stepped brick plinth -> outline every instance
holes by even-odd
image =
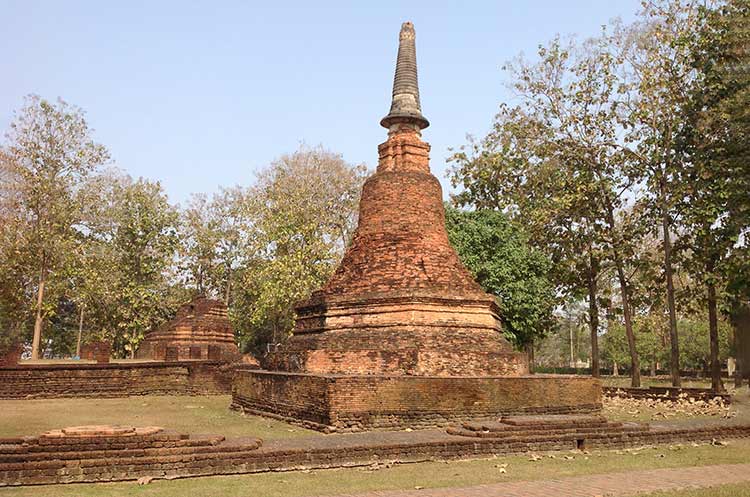
[[[180,307],[175,318],[162,326],[148,333],[138,349],[136,358],[160,360],[213,359],[233,360],[239,358],[239,351],[235,341],[231,324],[228,318],[226,305],[220,301],[199,296]]]
[[[343,430],[438,425],[462,419],[486,418],[509,413],[546,413],[589,412],[600,407],[600,384],[588,378],[576,384],[530,377],[526,354],[515,351],[502,332],[499,307],[495,297],[485,293],[459,259],[448,239],[441,185],[428,166],[430,146],[421,139],[421,131],[430,124],[422,115],[417,80],[414,27],[406,22],[401,29],[391,111],[380,123],[388,129],[388,139],[378,147],[379,157],[377,170],[363,185],[357,230],[338,268],[325,285],[296,307],[297,319],[293,335],[279,350],[266,355],[262,363],[265,372],[242,367],[234,377],[234,405],[258,413],[279,416],[318,428]]]

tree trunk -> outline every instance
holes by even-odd
[[[741,388],[743,383],[743,375],[742,373],[744,364],[742,354],[740,348],[739,331],[736,323],[732,319],[733,329],[733,347],[735,351],[735,355],[736,359],[735,361],[734,384],[736,388]]]
[[[227,281],[225,295],[225,305],[228,307],[230,303],[231,287],[231,266],[229,266],[227,270]]]
[[[39,352],[41,341],[41,336],[43,321],[42,307],[43,305],[46,280],[46,271],[44,263],[43,263],[39,273],[39,277],[36,312],[32,345],[31,359],[35,360],[39,358]]]
[[[596,378],[600,377],[599,353],[598,344],[599,311],[597,301],[597,280],[599,269],[599,261],[595,257],[591,256],[588,274],[588,289],[589,311],[589,325],[591,337],[591,375]]]
[[[627,279],[625,275],[624,267],[617,244],[621,243],[621,238],[617,233],[616,224],[614,216],[614,209],[608,197],[605,195],[606,216],[609,229],[613,244],[612,249],[612,255],[616,267],[620,289],[622,303],[625,328],[631,360],[631,387],[640,387],[640,363],[636,345],[633,327],[629,297]]]
[[[573,334],[572,321],[569,311],[568,313],[568,324],[569,338],[570,360],[569,365],[571,368],[575,367],[574,358],[574,343]]]
[[[719,361],[719,345],[716,290],[715,285],[712,279],[713,275],[713,261],[707,266],[709,280],[707,284],[708,298],[709,329],[710,351],[710,365],[712,389],[715,392],[723,392],[724,388],[721,377],[721,365]]]
[[[83,328],[84,310],[84,306],[81,304],[80,311],[79,326],[77,339],[76,352],[76,357],[80,359],[81,348],[82,332]]]
[[[662,215],[663,243],[664,257],[664,264],[667,292],[667,302],[669,318],[669,329],[671,349],[670,350],[670,369],[672,380],[672,386],[677,387],[681,387],[678,333],[675,304],[675,294],[671,250],[672,252],[670,229],[670,221],[666,197],[666,186],[663,174],[660,183],[660,208]]]
[[[534,346],[533,342],[530,342],[525,345],[528,359],[529,373],[529,374],[533,374],[534,370],[534,364],[535,360],[534,351]]]
[[[622,301],[623,313],[625,328],[628,344],[629,352],[631,359],[631,387],[641,387],[640,374],[640,363],[635,340],[628,291],[627,281],[622,262],[617,254],[615,260]]]

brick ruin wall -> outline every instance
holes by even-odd
[[[83,397],[120,397],[140,395],[215,395],[226,394],[230,392],[231,372],[226,364],[214,361],[183,361],[179,362],[147,363],[69,364],[21,365],[10,367],[0,367],[0,399]]]
[[[596,412],[601,409],[601,388],[599,382],[588,378],[575,379],[540,375],[520,377],[450,377],[317,375],[262,371],[239,368],[234,373],[232,392],[234,408],[240,408],[250,413],[266,415],[309,428],[327,432],[334,431],[386,430],[407,428],[420,429],[445,426],[461,421],[496,418],[501,415],[516,414],[559,414]]]
[[[555,434],[536,436],[530,432],[505,440],[452,436],[442,432],[427,432],[397,433],[399,439],[375,440],[364,434],[341,437],[337,435],[319,436],[319,444],[312,440],[304,444],[287,440],[263,442],[253,438],[226,440],[222,437],[161,434],[150,437],[135,437],[129,440],[116,439],[82,440],[77,444],[51,441],[41,442],[36,438],[0,439],[0,486],[136,480],[141,477],[173,478],[365,466],[383,462],[410,463],[437,460],[450,460],[488,457],[499,454],[568,450],[580,448],[580,434],[562,436]],[[680,442],[709,442],[715,439],[733,439],[750,437],[750,425],[623,433],[591,433],[586,435],[585,447],[589,449],[613,449]],[[328,437],[339,437],[335,443],[328,442]]]

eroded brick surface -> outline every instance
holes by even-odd
[[[380,123],[388,130],[388,139],[378,147],[379,159],[377,170],[363,185],[357,230],[338,268],[322,288],[295,307],[297,318],[293,336],[277,351],[267,355],[261,363],[265,373],[239,368],[234,378],[233,393],[234,404],[257,413],[273,416],[327,430],[439,426],[449,421],[496,415],[507,412],[565,413],[599,409],[600,382],[589,378],[573,383],[543,378],[531,381],[526,354],[516,352],[502,334],[498,300],[481,289],[448,241],[441,185],[429,168],[430,146],[421,139],[421,131],[430,123],[422,116],[417,85],[414,25],[402,24],[391,111]]]
[[[429,171],[429,145],[422,141],[417,130],[405,128],[392,131],[387,141],[379,147],[380,162],[376,173],[367,180],[363,188],[358,229],[342,262],[328,282],[307,301],[298,305],[295,333],[281,350],[268,355],[263,366],[270,370],[327,374],[379,374],[388,373],[423,376],[492,375],[520,375],[529,372],[525,355],[515,352],[502,335],[497,301],[483,291],[463,265],[448,241],[440,183]]]
[[[258,414],[270,414],[286,421],[326,432],[337,431],[383,430],[404,428],[421,429],[448,425],[467,420],[490,420],[507,414],[557,414],[598,412],[601,408],[601,395],[599,383],[586,378],[533,375],[518,377],[436,377],[393,375],[321,375],[301,373],[275,372],[238,368],[233,379],[233,406]]]
[[[186,395],[203,395],[226,394],[230,391],[231,374],[227,366],[220,362],[212,361],[185,361],[181,362],[85,364],[58,364],[20,365],[13,367],[0,367],[0,399],[80,397],[121,397],[135,395],[156,395],[163,394]]]

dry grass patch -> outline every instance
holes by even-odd
[[[50,430],[69,426],[103,424],[118,424],[138,426],[158,426],[184,433],[201,434],[219,434],[227,437],[256,436],[265,439],[294,438],[318,433],[277,421],[255,416],[247,416],[229,409],[230,396],[144,396],[136,397],[105,399],[62,399],[28,400],[3,400],[0,412],[0,438],[27,435],[34,435]]]

